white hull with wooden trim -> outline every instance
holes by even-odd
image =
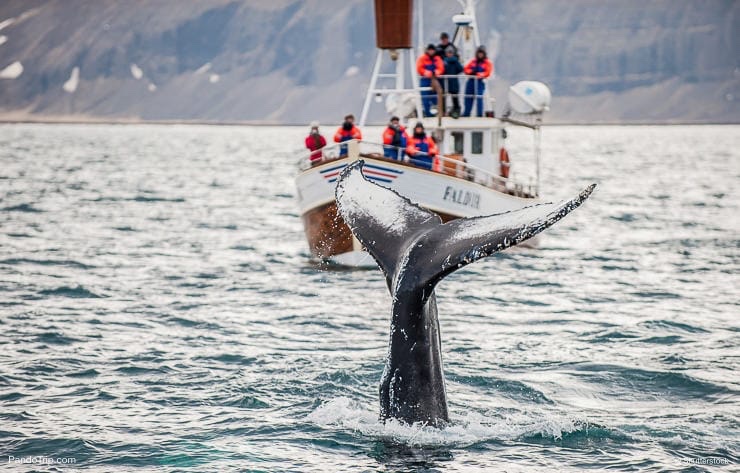
[[[338,214],[334,194],[337,180],[342,170],[350,163],[362,158],[365,162],[363,171],[366,178],[380,185],[394,190],[421,206],[440,215],[443,221],[464,217],[487,215],[518,209],[538,202],[533,190],[467,165],[463,161],[441,157],[438,171],[419,168],[409,159],[401,161],[383,157],[383,146],[370,143],[351,141],[345,145],[348,149],[346,155],[333,157],[332,152],[339,152],[337,147],[324,148],[324,158],[317,163],[303,162],[302,169],[296,180],[298,203],[311,253],[315,258],[344,266],[357,267],[375,266],[374,261],[362,249]]]

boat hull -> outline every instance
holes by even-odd
[[[380,157],[363,157],[365,164],[362,170],[366,178],[380,185],[394,190],[417,204],[438,214],[445,222],[456,218],[482,216],[514,210],[539,202],[536,198],[516,196],[504,187],[497,189],[476,181],[476,176],[467,175],[461,176],[459,170],[448,166],[440,172],[423,169],[400,162]],[[302,172],[297,178],[298,202],[310,251],[315,258],[347,266],[362,266],[367,264],[368,259],[361,254],[349,255],[354,252],[360,252],[362,248],[338,213],[334,193],[339,174],[354,158],[342,158],[321,163]]]
[[[311,253],[315,257],[322,259],[327,259],[335,255],[353,251],[353,236],[349,228],[338,214],[337,206],[335,200],[312,208],[302,214],[304,229]]]

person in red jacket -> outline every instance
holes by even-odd
[[[406,129],[400,123],[398,116],[393,116],[390,120],[388,127],[383,131],[384,156],[392,159],[401,160],[404,156],[405,149],[408,143],[408,138],[406,134]]]
[[[354,115],[350,114],[346,116],[345,115],[343,124],[337,130],[334,136],[334,142],[340,143],[354,139],[361,140],[362,136],[360,129],[354,125]],[[347,156],[347,146],[343,144],[340,148],[340,156]]]
[[[426,52],[419,57],[416,64],[417,72],[420,77],[420,87],[427,88],[431,87],[433,77],[442,75],[444,72],[444,63],[441,58],[437,55],[437,50],[435,45],[430,43],[427,47]],[[421,93],[422,97],[423,113],[425,117],[431,116],[431,106],[437,104],[437,98],[436,93],[432,90],[423,90]]]
[[[409,141],[406,151],[411,158],[411,162],[417,166],[425,169],[432,170],[434,158],[438,153],[437,147],[433,139],[425,134],[423,123],[418,121],[414,128],[414,132]]]
[[[485,90],[485,84],[484,80],[492,74],[493,70],[493,63],[488,59],[485,47],[481,45],[476,51],[476,56],[465,65],[464,70],[465,74],[471,76],[466,83],[464,112],[463,116],[470,116],[472,109],[474,98],[477,106],[477,116],[483,116],[483,94]]]
[[[320,162],[323,156],[321,149],[326,145],[326,140],[319,132],[319,123],[315,121],[311,123],[311,129],[310,134],[306,137],[305,142],[306,147],[311,151],[310,156],[310,160],[312,164]]]

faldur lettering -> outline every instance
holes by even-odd
[[[480,204],[480,196],[478,193],[456,189],[448,185],[445,190],[444,200],[451,201],[461,205],[463,205],[478,209]]]

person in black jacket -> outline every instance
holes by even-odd
[[[450,42],[448,33],[444,32],[440,34],[440,43],[436,46],[437,51],[437,55],[441,57],[444,60],[446,56],[446,50],[451,47],[453,50],[455,56],[459,56],[456,46]]]

